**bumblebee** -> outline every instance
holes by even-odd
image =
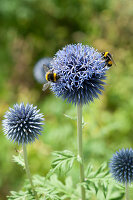
[[[48,71],[46,74],[46,80],[52,82],[56,82],[57,80],[57,74],[56,73],[52,71]]]
[[[51,82],[55,83],[59,78],[60,77],[56,74],[58,73],[55,73],[53,69],[51,70],[45,65],[43,65],[44,69],[45,73],[46,71],[45,79],[46,77],[46,81],[49,81],[43,85],[43,91],[44,91],[50,86]]]
[[[116,65],[113,59],[111,54],[108,52],[103,52],[102,54],[103,58],[105,61],[105,66],[111,67],[113,63],[114,64]]]

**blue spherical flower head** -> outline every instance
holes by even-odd
[[[55,56],[52,62],[51,63],[51,67],[58,75],[60,77],[57,82],[53,83],[51,83],[51,88],[55,95],[59,97],[61,96],[64,100],[67,99],[67,102],[77,104],[82,103],[80,104],[88,103],[94,100],[94,98],[98,98],[98,95],[101,94],[101,90],[105,90],[104,89],[103,85],[105,84],[104,81],[106,78],[106,71],[108,68],[105,63],[105,61],[100,53],[92,47],[87,46],[89,45],[75,44],[71,44],[73,45],[68,45],[61,50],[58,51]]]
[[[35,141],[35,137],[36,138],[38,139],[38,135],[41,135],[42,125],[45,123],[41,122],[45,119],[43,119],[43,115],[40,113],[38,112],[41,110],[37,110],[37,106],[33,107],[33,105],[28,104],[25,106],[24,107],[24,103],[19,104],[21,105],[15,104],[13,109],[9,107],[9,111],[5,113],[4,119],[3,122],[3,127],[5,134],[6,136],[7,134],[7,138],[11,140],[11,141],[18,142],[18,144],[22,144],[26,143],[27,144]]]
[[[46,81],[45,77],[46,73],[44,69],[43,65],[46,65],[49,69],[50,67],[50,63],[52,60],[52,58],[51,58],[45,57],[47,58],[43,58],[38,61],[35,65],[33,72],[33,74],[38,83],[41,83],[42,84],[46,82]]]
[[[120,152],[116,152],[113,156],[110,162],[109,168],[110,166],[110,171],[115,180],[121,183],[131,183],[133,180],[133,151],[130,147],[130,149],[123,149],[118,151]]]

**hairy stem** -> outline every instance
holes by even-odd
[[[78,155],[81,162],[79,163],[80,167],[80,183],[83,183],[84,181],[84,170],[83,159],[82,144],[82,106],[83,105],[79,104],[77,106],[77,139],[78,151]],[[81,184],[81,199],[84,200],[85,200],[85,189]]]
[[[128,200],[129,199],[128,190],[128,183],[125,183],[125,200]]]
[[[36,194],[32,180],[32,178],[30,172],[29,165],[28,164],[27,151],[26,144],[25,143],[21,146],[23,146],[23,153],[24,157],[25,167],[26,173],[31,185],[31,187],[32,189],[36,200],[38,200],[37,194]]]

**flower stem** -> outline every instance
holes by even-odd
[[[129,199],[128,190],[128,183],[125,183],[125,200],[128,200]]]
[[[29,165],[28,164],[27,151],[26,144],[25,143],[21,146],[23,146],[23,153],[24,157],[25,167],[26,173],[31,185],[32,190],[34,194],[36,200],[38,200],[37,194],[36,194],[32,180],[32,178],[30,172]]]
[[[79,104],[77,106],[77,139],[78,151],[78,155],[81,162],[79,163],[80,167],[80,183],[83,183],[84,181],[84,170],[83,159],[82,144],[82,106],[83,105]],[[81,184],[81,199],[84,200],[85,200],[85,189]]]

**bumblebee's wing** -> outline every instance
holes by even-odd
[[[115,66],[116,66],[116,64],[113,58],[112,57],[112,61]]]
[[[48,82],[43,85],[43,89],[41,90],[45,91],[50,85],[50,82]]]
[[[112,61],[115,66],[116,66],[116,64],[111,54],[109,55],[108,55],[111,61]]]
[[[43,65],[44,71],[47,72],[50,70],[48,66],[44,64]]]

